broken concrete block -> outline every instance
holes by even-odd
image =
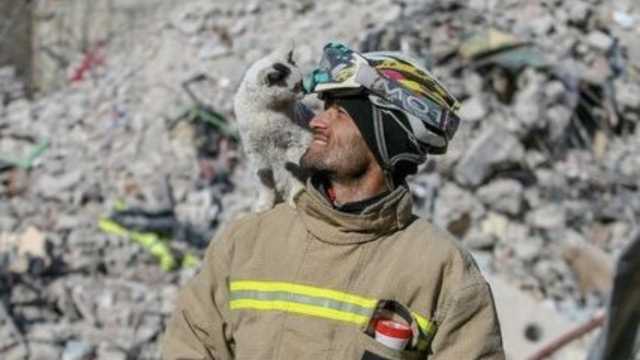
[[[477,189],[476,194],[481,201],[487,206],[497,211],[503,212],[512,215],[517,215],[520,211],[522,207],[523,197],[523,187],[521,183],[515,180],[509,179],[497,179]]]
[[[483,130],[481,134],[475,139],[455,168],[455,177],[462,185],[478,186],[491,176],[494,170],[501,165],[518,163],[523,160],[525,152],[523,147],[516,137],[502,128],[490,126]]]

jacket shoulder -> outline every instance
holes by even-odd
[[[427,220],[422,218],[418,218],[413,223],[408,226],[407,231],[411,236],[415,247],[422,250],[419,252],[427,255],[431,264],[438,267],[439,272],[448,280],[458,284],[463,287],[486,282],[472,256],[466,247],[452,234]],[[437,269],[430,269],[434,271]]]

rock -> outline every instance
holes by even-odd
[[[522,128],[519,132],[525,132],[531,129],[540,129],[546,127],[545,119],[541,115],[541,108],[539,105],[543,101],[542,96],[544,88],[544,81],[546,80],[544,74],[539,73],[532,69],[526,69],[521,76],[520,81],[524,85],[520,85],[521,89],[517,93],[514,99],[515,114]]]
[[[599,51],[605,52],[609,50],[613,44],[613,39],[608,35],[600,31],[591,31],[587,36],[586,40],[589,45]]]
[[[457,236],[462,237],[468,230],[473,219],[477,219],[484,213],[484,209],[481,203],[476,200],[470,193],[452,183],[446,183],[439,192],[436,201],[434,212],[434,223],[445,228]]]
[[[121,360],[127,360],[128,358],[126,353],[121,349],[115,347],[107,342],[101,342],[98,347],[96,354],[98,359]]]
[[[15,226],[18,224],[18,220],[13,217],[10,216],[0,215],[0,231],[5,231],[9,232],[13,231]]]
[[[203,60],[216,58],[222,56],[229,54],[229,49],[224,45],[217,42],[206,42],[200,49],[198,56]]]
[[[556,105],[551,107],[547,110],[546,115],[548,119],[548,129],[549,135],[551,140],[555,142],[561,141],[563,137],[566,133],[572,116],[572,112],[564,105]]]
[[[590,5],[585,1],[581,0],[577,0],[572,3],[572,6],[568,6],[569,14],[569,20],[573,23],[577,25],[581,25],[585,23],[590,12]]]
[[[464,243],[469,249],[481,251],[489,251],[493,249],[497,241],[497,240],[494,236],[487,234],[483,234],[481,235],[473,235],[469,236],[465,239]]]
[[[493,172],[498,166],[503,165],[520,162],[524,156],[524,149],[516,137],[500,127],[487,127],[473,142],[460,161],[456,166],[454,170],[455,176],[457,181],[464,185],[473,186],[478,186],[491,176]]]
[[[29,359],[32,360],[44,360],[59,359],[61,355],[62,349],[54,344],[35,342],[31,341],[29,345],[30,356]]]
[[[543,240],[539,237],[535,236],[531,236],[525,241],[520,241],[513,244],[513,249],[516,256],[520,259],[526,262],[530,262],[537,258],[543,248]]]
[[[68,341],[65,346],[62,356],[62,360],[88,360],[93,359],[95,352],[95,347],[87,342],[81,341]]]
[[[618,105],[624,108],[634,109],[636,110],[640,109],[640,98],[633,95],[640,91],[640,86],[636,83],[630,83],[617,79],[614,83],[616,98]]]
[[[554,23],[557,21],[550,15],[547,15],[533,19],[532,19],[528,26],[532,29],[533,33],[539,36],[545,35],[551,31],[554,27]]]
[[[82,181],[85,176],[84,172],[81,168],[77,170],[68,172],[60,176],[43,175],[38,181],[35,186],[35,191],[46,198],[66,200],[65,194],[69,196],[71,195],[66,192],[71,189],[81,181]]]
[[[520,182],[509,179],[497,179],[484,186],[481,187],[476,190],[476,194],[480,200],[484,205],[493,209],[499,211],[512,215],[517,215],[520,211],[522,207],[523,193],[523,187]]]
[[[558,80],[553,80],[546,83],[544,87],[544,93],[547,100],[552,103],[562,101],[566,96],[567,90],[562,82]]]
[[[462,103],[461,108],[459,115],[463,121],[474,122],[484,119],[488,112],[485,102],[479,97],[476,96],[466,100]]]
[[[533,210],[526,215],[526,222],[532,226],[541,229],[548,229],[546,230],[561,228],[566,225],[566,210],[561,205],[553,204],[548,204]]]
[[[490,212],[485,219],[481,224],[482,233],[488,236],[491,236],[504,241],[508,240],[508,236],[509,220],[505,216],[498,214],[494,212]]]

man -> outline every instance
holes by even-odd
[[[163,352],[167,359],[504,359],[500,330],[490,289],[468,253],[448,234],[411,214],[412,204],[405,177],[416,172],[417,165],[425,160],[427,153],[443,153],[457,126],[456,102],[428,72],[398,54],[380,53],[359,54],[340,44],[331,43],[326,46],[321,66],[306,80],[305,89],[319,94],[325,101],[325,110],[311,119],[314,139],[300,163],[312,172],[305,191],[296,199],[296,208],[282,204],[269,211],[248,216],[228,226],[209,247],[202,270],[182,291],[164,339]]]

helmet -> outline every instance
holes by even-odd
[[[400,122],[397,118],[393,117],[403,129],[421,156],[425,158],[428,153],[441,154],[446,152],[448,142],[453,138],[460,120],[455,112],[459,107],[459,103],[429,71],[416,64],[416,61],[398,52],[372,52],[361,54],[350,49],[341,43],[331,42],[324,47],[322,59],[318,67],[304,78],[304,89],[306,93],[316,93],[320,96],[346,96],[363,94],[367,95],[376,110],[397,110],[406,117],[407,122]]]

